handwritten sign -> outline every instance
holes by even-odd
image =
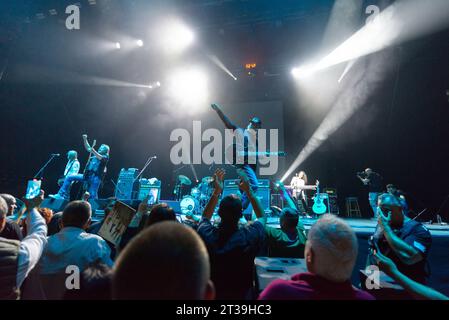
[[[117,201],[108,217],[106,218],[99,231],[99,235],[106,240],[112,243],[116,246],[119,244],[121,238],[135,214],[136,211],[134,209],[119,201]]]

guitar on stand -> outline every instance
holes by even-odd
[[[321,215],[327,212],[327,208],[322,197],[321,196],[319,188],[319,182],[317,179],[316,184],[316,193],[314,199],[314,203],[312,207],[313,212],[317,215]]]

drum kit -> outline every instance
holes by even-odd
[[[184,187],[187,186],[187,187],[192,185],[192,181],[187,177],[183,175],[179,175],[177,178],[177,181],[174,192],[177,197],[177,199],[180,203],[181,212],[184,214],[189,216],[194,215],[200,215],[205,207],[209,199],[213,192],[213,184],[214,178],[209,176],[203,178],[196,186],[192,187],[189,194],[183,194]]]

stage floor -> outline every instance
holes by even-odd
[[[354,230],[357,233],[367,233],[372,234],[374,231],[377,224],[377,220],[373,219],[355,218],[350,218],[342,217]],[[431,232],[432,236],[449,236],[449,224],[432,224],[424,223],[427,229]],[[318,220],[313,218],[301,218],[301,220],[307,230]],[[267,224],[273,227],[279,227],[279,218],[269,217],[267,221]]]

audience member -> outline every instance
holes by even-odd
[[[306,240],[306,234],[304,226],[300,220],[298,212],[294,203],[284,186],[281,182],[278,182],[280,192],[286,206],[284,208],[281,212],[279,221],[280,223],[280,229],[272,227],[266,226],[266,229],[268,256],[275,257],[304,258],[304,251]]]
[[[20,288],[25,279],[38,262],[40,258],[46,242],[47,229],[45,221],[36,209],[42,203],[45,192],[41,191],[40,195],[33,199],[23,199],[26,207],[27,221],[29,228],[28,235],[21,241],[11,240],[0,238],[0,268],[2,271],[0,274],[0,299],[18,299],[20,295]],[[0,197],[0,232],[6,224],[6,216],[8,211],[8,207],[3,197]]]
[[[207,249],[199,236],[190,228],[179,223],[168,221],[154,224],[137,235],[119,256],[115,265],[112,285],[113,299],[129,299],[162,300],[166,299],[181,300],[214,299],[214,288],[210,278],[210,270]]]
[[[7,210],[7,216],[12,216],[17,207],[17,202],[15,197],[9,194],[0,194],[0,198],[1,197],[6,201],[8,209]]]
[[[392,194],[385,193],[379,197],[378,206],[378,224],[375,232],[371,239],[371,246],[376,249],[389,258],[393,260],[399,271],[415,281],[425,284],[428,273],[426,269],[427,261],[427,257],[431,246],[432,240],[430,233],[424,225],[407,217],[403,212],[401,202]],[[369,255],[368,264],[375,264],[376,262]]]
[[[50,221],[47,226],[48,226],[48,236],[51,236],[57,233],[61,230],[61,221],[63,212],[61,211],[54,214],[53,215]]]
[[[215,189],[203,213],[202,219],[197,230],[207,246],[211,261],[211,277],[216,287],[217,293],[217,299],[243,299],[252,297],[252,283],[254,268],[254,258],[261,248],[265,239],[265,230],[266,218],[260,202],[251,189],[248,178],[242,170],[238,171],[241,178],[240,187],[250,200],[256,216],[257,220],[246,225],[239,227],[239,221],[242,216],[242,199],[235,195],[224,196],[219,205],[218,214],[222,221],[217,228],[210,221],[223,188],[224,171],[220,169],[215,172],[214,179]]]
[[[44,219],[48,228],[48,225],[51,221],[53,216],[53,212],[51,209],[47,208],[37,208],[38,211]],[[26,221],[24,218],[21,222],[22,228],[22,233],[25,237],[27,234],[27,226]],[[48,236],[48,233],[47,234]]]
[[[368,293],[357,289],[351,284],[350,279],[357,257],[358,245],[356,236],[354,232],[348,224],[342,220],[330,214],[326,214],[315,223],[309,231],[305,251],[305,260],[307,267],[308,273],[302,273],[295,275],[289,280],[274,280],[259,296],[259,300],[373,300],[374,298]]]
[[[95,262],[91,264],[81,273],[79,289],[66,290],[63,300],[111,300],[112,269],[104,263]]]
[[[110,198],[106,205],[104,209],[104,215],[102,219],[94,223],[93,223],[88,227],[87,232],[90,233],[98,235],[100,229],[102,225],[111,212],[117,200],[115,199],[117,198]]]
[[[3,238],[11,240],[16,240],[21,241],[23,238],[22,230],[21,230],[19,225],[15,222],[7,218],[5,220],[5,225],[3,229],[0,233],[0,237]]]
[[[67,276],[65,273],[67,266],[77,266],[81,272],[87,268],[89,264],[98,261],[110,266],[113,264],[110,258],[110,249],[105,240],[98,236],[85,232],[91,220],[91,207],[89,203],[84,201],[72,201],[64,209],[61,221],[61,231],[54,235],[48,238],[48,243],[45,249],[39,264],[39,272],[46,297],[50,299],[60,299],[65,289],[65,280]]]
[[[385,187],[387,188],[387,192],[396,197],[402,206],[403,214],[407,216],[409,215],[409,208],[405,197],[403,192],[400,190],[399,190],[397,186],[392,184],[389,184]]]
[[[127,243],[141,231],[146,228],[156,223],[164,221],[176,221],[176,215],[173,209],[165,203],[156,204],[152,206],[150,213],[148,215],[148,196],[139,204],[136,214],[123,235],[119,247],[119,251],[123,250]]]
[[[414,299],[425,300],[449,300],[449,297],[446,296],[429,287],[428,287],[409,278],[400,272],[397,267],[392,260],[377,251],[374,255],[380,270],[384,271],[388,275],[392,278],[408,292]]]

